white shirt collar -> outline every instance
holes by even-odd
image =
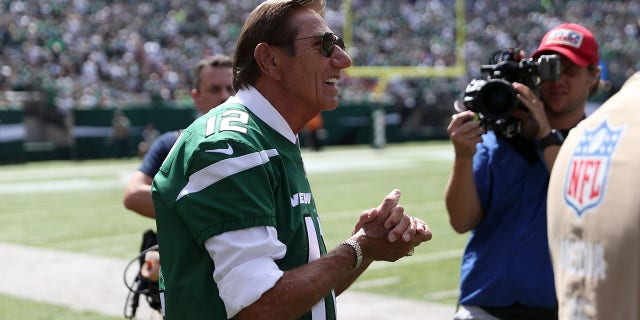
[[[248,86],[248,88],[239,90],[234,97],[229,98],[230,102],[240,103],[246,107],[263,121],[283,136],[295,144],[297,139],[297,135],[293,133],[291,128],[282,116],[260,92],[252,86]]]

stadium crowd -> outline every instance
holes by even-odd
[[[240,28],[246,16],[260,0],[208,1],[173,0],[169,1],[54,0],[20,1],[0,0],[0,91],[45,90],[55,93],[54,104],[61,109],[106,107],[136,104],[188,102],[193,75],[192,67],[204,56],[217,53],[232,54]],[[466,66],[466,76],[455,79],[393,79],[386,91],[406,114],[422,110],[418,125],[433,111],[451,112],[452,101],[462,92],[470,79],[479,76],[480,65],[486,63],[494,50],[510,47],[519,47],[531,54],[546,30],[565,21],[578,21],[594,32],[597,39],[602,39],[601,56],[606,78],[614,93],[629,75],[640,68],[640,19],[640,3],[631,1],[481,0],[465,0],[465,36],[463,54]],[[348,49],[356,66],[453,66],[456,62],[456,13],[454,1],[436,0],[351,0],[351,11],[353,16],[352,43]],[[376,83],[374,79],[346,79],[343,90],[345,100],[368,93]],[[345,22],[341,0],[327,1],[327,22],[334,31],[341,34]]]

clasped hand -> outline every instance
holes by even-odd
[[[387,195],[379,206],[362,212],[359,220],[355,225],[352,238],[358,241],[363,251],[363,258],[375,261],[395,261],[413,252],[413,249],[421,243],[432,239],[432,234],[425,222],[418,218],[408,216],[404,211],[403,207],[399,205],[400,191],[395,188]]]

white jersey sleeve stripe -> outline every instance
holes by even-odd
[[[278,151],[275,149],[268,150],[252,153],[241,156],[223,160],[210,165],[196,172],[190,176],[186,185],[179,193],[176,201],[189,194],[200,191],[231,175],[250,169],[268,162],[270,157],[278,155]]]
[[[321,254],[317,238],[316,229],[313,222],[311,217],[305,217],[305,224],[307,225],[308,239],[309,254],[308,258],[308,262],[314,261],[320,258]],[[312,308],[311,313],[312,315],[312,319],[327,319],[325,301],[325,299],[320,299]]]
[[[256,301],[281,278],[284,272],[279,269],[275,261],[284,257],[287,249],[285,245],[279,241],[277,231],[274,227],[259,226],[250,228],[227,232],[208,239],[204,244],[216,266],[212,277],[218,286],[220,298],[223,300],[228,318],[233,317],[241,310]]]

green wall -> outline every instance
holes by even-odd
[[[71,146],[59,146],[49,143],[25,143],[24,136],[16,135],[16,132],[24,131],[22,110],[0,110],[0,163],[55,159],[84,159],[111,158],[116,156],[116,147],[109,137],[114,108],[108,109],[73,110],[73,137],[75,144]],[[445,128],[438,128],[427,135],[418,135],[407,136],[401,132],[399,116],[391,105],[368,103],[347,103],[332,111],[323,112],[324,126],[326,137],[323,141],[323,145],[369,144],[375,147],[382,146],[374,143],[373,110],[383,110],[384,114],[380,121],[385,123],[384,132],[385,141],[391,143],[412,140],[419,140],[446,137]],[[192,122],[196,115],[195,109],[191,108],[147,107],[143,106],[122,108],[123,113],[130,119],[133,133],[128,145],[128,156],[136,156],[138,143],[142,140],[141,132],[146,124],[151,123],[161,132],[183,128]]]

